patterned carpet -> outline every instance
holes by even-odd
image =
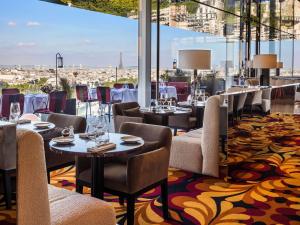
[[[151,191],[140,197],[136,205],[136,224],[251,224],[300,224],[300,116],[292,115],[273,114],[266,117],[260,117],[248,118],[229,130],[229,138],[228,142],[229,150],[228,159],[229,167],[227,168],[230,180],[226,182],[222,179],[216,179],[209,177],[205,177],[174,169],[169,169],[169,211],[172,219],[168,221],[162,221],[161,201],[159,197],[159,188]],[[52,173],[52,181],[54,185],[74,190],[74,168],[67,168]],[[115,206],[119,224],[126,224],[125,213],[125,207],[118,205],[118,199],[114,196],[106,195],[105,199]],[[5,211],[2,206],[0,210],[0,224],[13,224],[15,220],[15,211]],[[90,192],[86,188],[85,193]]]

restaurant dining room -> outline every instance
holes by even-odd
[[[151,224],[172,225],[212,224],[233,225],[237,224],[256,225],[283,224],[293,225],[300,224],[300,0],[62,0],[2,0],[0,6],[0,225],[147,225]]]

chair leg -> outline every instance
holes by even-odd
[[[177,136],[177,128],[174,128],[174,136]]]
[[[76,192],[82,194],[83,192],[83,186],[78,184],[76,181]]]
[[[168,182],[166,178],[162,183],[161,186],[161,194],[162,204],[163,212],[163,216],[165,220],[168,220],[169,216],[168,209]]]
[[[127,201],[127,225],[134,225],[134,221],[135,205],[135,198],[132,196],[128,196]]]
[[[50,175],[50,171],[47,171],[47,179],[49,185],[51,180]]]
[[[109,104],[108,107],[108,112],[109,124],[111,121],[111,104]]]
[[[87,120],[88,108],[88,102],[86,102],[86,118]]]
[[[12,198],[12,187],[10,174],[8,172],[4,172],[3,174],[4,184],[4,196],[6,205],[6,209],[11,209],[12,207],[12,202],[11,204]]]
[[[124,204],[124,197],[121,197],[120,195],[119,200],[119,204],[123,206]]]

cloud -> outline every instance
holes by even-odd
[[[28,22],[27,22],[26,26],[30,27],[34,27],[42,25],[38,22],[36,21],[30,21]]]
[[[85,39],[83,42],[86,44],[92,44],[92,41],[88,39]]]
[[[36,46],[36,43],[34,42],[20,42],[16,45],[19,47],[32,47]]]
[[[11,27],[14,27],[18,24],[14,21],[10,21],[6,24]]]

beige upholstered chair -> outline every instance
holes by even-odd
[[[262,93],[264,93],[260,90],[256,90],[258,91],[254,91],[247,94],[247,97],[245,102],[245,106],[248,106],[250,109],[251,116],[254,108],[254,107],[258,106],[261,107],[262,105]]]
[[[205,107],[203,123],[203,127],[204,128],[189,132],[185,135],[174,137],[172,142],[170,158],[170,166],[173,167],[178,168],[196,173],[218,177],[219,175],[219,152],[220,108],[220,103],[219,96],[213,96],[208,99]]]
[[[267,88],[262,91],[262,103],[261,105],[263,113],[269,113],[271,109],[271,93],[272,89],[271,88]]]
[[[114,209],[110,204],[95,198],[84,196],[77,193],[57,188],[47,184],[46,168],[44,150],[43,140],[41,136],[34,132],[26,130],[18,130],[17,133],[17,215],[17,224],[20,225],[115,225],[116,221]]]
[[[114,126],[115,132],[119,132],[120,126],[125,122],[130,122],[143,123],[144,119],[142,114],[141,116],[138,110],[140,106],[137,102],[128,102],[126,103],[116,103],[112,105],[113,117],[114,122]]]

